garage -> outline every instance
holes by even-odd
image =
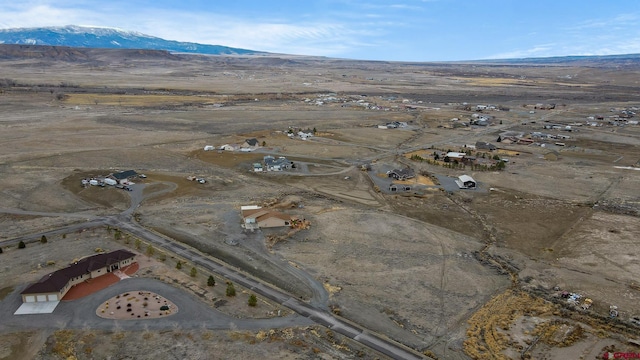
[[[37,295],[36,300],[38,302],[46,302],[47,300],[47,295]]]
[[[35,296],[26,296],[25,298],[25,302],[30,303],[32,303],[36,301]]]
[[[55,294],[51,295],[48,295],[47,297],[47,301],[58,301],[58,296]]]

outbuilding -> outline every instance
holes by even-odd
[[[464,189],[474,189],[477,187],[477,183],[471,176],[465,175],[461,175],[455,181],[459,188]]]

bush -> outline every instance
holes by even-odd
[[[229,282],[226,289],[226,296],[231,297],[235,296],[236,295],[236,291],[233,284],[230,282]]]
[[[42,235],[40,241],[40,242],[44,244],[44,243],[48,243],[46,242],[48,241],[46,236],[44,235]]]
[[[135,249],[139,250],[141,246],[141,240],[136,238],[135,241]]]
[[[251,294],[248,300],[248,305],[252,307],[255,307],[257,304],[257,296],[256,298],[255,294]]]
[[[215,286],[215,280],[213,276],[211,275],[210,275],[207,281],[207,285],[211,287],[214,286]]]
[[[178,261],[176,264],[176,269],[180,270],[181,268],[182,270],[182,265],[181,261]]]
[[[0,254],[4,253],[3,252],[2,248],[0,246]]]
[[[146,253],[149,257],[153,256],[153,255],[155,251],[152,245],[150,244],[149,244],[146,249]]]
[[[190,276],[192,277],[196,277],[197,273],[197,269],[194,267],[192,267],[190,272]]]
[[[24,241],[20,241],[18,245],[19,250],[20,249],[22,249],[26,248],[26,243],[25,245]]]

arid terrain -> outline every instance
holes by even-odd
[[[0,312],[12,321],[0,323],[0,359],[89,359],[102,358],[243,359],[253,357],[293,359],[389,358],[358,336],[351,337],[286,303],[260,296],[258,287],[237,286],[238,296],[225,296],[229,278],[188,258],[195,253],[356,327],[421,357],[445,359],[514,359],[601,358],[605,352],[640,353],[640,268],[636,251],[640,245],[640,92],[640,63],[587,60],[563,63],[392,63],[277,56],[215,56],[175,55],[159,51],[100,50],[0,45]],[[174,317],[136,321],[98,318],[95,310],[111,296],[96,294],[92,312],[73,311],[70,316],[13,315],[26,285],[89,254],[121,248],[137,252],[142,266],[135,281],[170,287],[182,297],[160,293],[180,309]],[[240,206],[261,205],[308,221],[303,228],[242,229]],[[107,186],[81,186],[81,180],[131,169],[147,177],[134,179],[134,192]],[[266,155],[285,157],[297,166],[286,171],[253,171]],[[388,174],[395,169],[411,169],[420,179],[392,182]],[[192,301],[212,314],[192,320],[181,301]],[[460,189],[453,180],[467,174],[477,181],[477,189]],[[247,152],[239,146],[254,137],[258,143]],[[258,292],[258,305],[247,306],[247,298]],[[218,281],[214,288],[206,284],[210,274]],[[453,160],[453,153],[465,153],[465,160]],[[224,145],[236,146],[236,150],[217,150]],[[392,186],[411,185],[405,190],[392,190]],[[298,133],[314,133],[306,140]],[[484,141],[495,148],[482,149]]]

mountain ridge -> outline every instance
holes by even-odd
[[[213,45],[167,40],[138,32],[106,27],[68,25],[67,26],[53,27],[22,28],[0,29],[0,44],[65,46],[72,47],[93,48],[124,49],[163,50],[176,53],[186,53],[212,55],[234,55],[265,54],[265,52],[231,47],[220,45]]]

